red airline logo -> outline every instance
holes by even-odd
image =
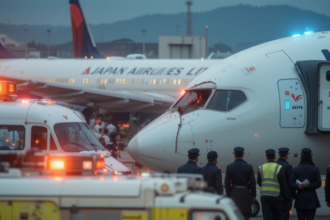
[[[91,67],[87,68],[84,72],[83,70],[82,74],[89,74],[90,68]]]
[[[255,68],[254,67],[250,67],[249,70],[250,72],[255,71]]]
[[[68,120],[68,117],[65,115],[63,115],[64,118]]]
[[[301,99],[302,99],[302,95],[298,95],[296,98],[294,94],[291,94],[291,96],[294,100],[296,102]]]

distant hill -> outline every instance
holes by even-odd
[[[330,30],[330,17],[309,11],[303,10],[288,6],[275,6],[255,7],[247,5],[239,5],[230,7],[222,7],[214,10],[192,14],[192,18],[193,34],[197,36],[205,34],[204,26],[209,25],[209,47],[221,41],[230,46],[236,51],[264,42],[284,37],[290,36],[296,33],[303,33],[307,27],[315,32],[320,31]],[[158,42],[158,36],[166,36],[177,35],[177,25],[179,25],[180,35],[185,35],[186,27],[186,13],[180,13],[178,14],[159,14],[147,15],[124,21],[117,22],[110,24],[89,25],[96,42],[102,42],[102,36],[104,42],[122,38],[128,38],[138,42],[142,42],[142,34],[141,29],[146,28],[146,42]],[[52,30],[51,37],[51,44],[62,44],[71,41],[71,28],[63,26],[43,26],[29,25],[28,36],[28,41],[34,41],[43,43],[47,43],[47,38],[46,29],[50,28]],[[17,33],[19,33],[19,40],[24,42],[24,25],[12,25],[11,28],[13,38],[17,39]],[[7,27],[5,24],[0,24],[0,33],[6,33]]]

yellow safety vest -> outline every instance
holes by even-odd
[[[262,180],[262,184],[260,192],[261,197],[262,196],[272,196],[276,197],[279,196],[280,192],[280,186],[277,178],[277,174],[278,174],[282,166],[274,162],[269,162],[265,164],[264,164],[259,167],[259,171],[261,175]]]

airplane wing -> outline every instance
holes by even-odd
[[[175,99],[169,96],[165,96],[160,94],[138,93],[119,91],[110,91],[102,89],[90,89],[77,86],[60,84],[56,83],[36,81],[37,80],[26,80],[2,75],[0,76],[1,80],[6,80],[14,82],[17,84],[17,90],[20,92],[26,92],[46,98],[54,100],[62,101],[67,103],[88,106],[93,106],[103,108],[115,112],[139,111],[155,113],[160,113],[170,107],[175,100]]]

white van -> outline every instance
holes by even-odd
[[[48,153],[73,154],[103,154],[105,161],[105,169],[99,172],[105,172],[112,173],[116,171],[125,174],[129,174],[130,170],[118,161],[112,157],[109,151],[103,147],[92,131],[86,123],[81,113],[62,106],[56,105],[54,101],[48,99],[38,100],[28,100],[16,99],[15,94],[9,95],[8,93],[10,88],[16,93],[16,86],[9,83],[0,81],[0,160],[5,161],[8,154],[13,153],[23,154],[32,149],[36,149],[40,151]]]

